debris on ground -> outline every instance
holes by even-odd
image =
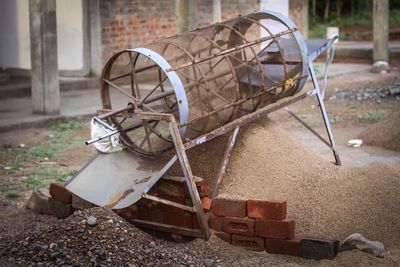
[[[374,256],[383,258],[384,256],[384,251],[385,251],[383,243],[382,243],[378,241],[372,241],[367,239],[362,235],[358,233],[355,233],[346,238],[341,246],[341,251],[343,251],[357,249],[363,252],[365,252],[374,255]]]
[[[348,146],[351,147],[358,148],[356,147],[361,147],[361,146],[363,142],[361,139],[352,139],[348,141]]]

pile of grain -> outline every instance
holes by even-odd
[[[348,168],[335,166],[309,151],[271,121],[267,120],[241,129],[220,193],[242,196],[248,198],[255,198],[287,200],[289,217],[295,219],[297,226],[296,231],[300,237],[312,236],[317,237],[330,237],[342,240],[350,234],[356,232],[360,232],[368,238],[381,241],[391,248],[400,247],[400,215],[398,211],[400,206],[400,196],[398,192],[400,185],[400,165],[373,164],[363,168]],[[223,154],[226,138],[222,138],[211,142],[200,148],[193,150],[188,154],[195,174],[210,180],[215,176],[221,158]]]
[[[382,147],[391,150],[400,151],[400,111],[394,112],[385,119],[379,122],[374,124],[370,127],[365,130],[361,133],[360,137],[365,143],[369,145]]]

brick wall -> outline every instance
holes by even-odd
[[[103,64],[116,52],[125,48],[131,48],[165,37],[173,35],[177,33],[177,20],[175,12],[175,0],[101,0],[100,3],[102,36],[101,36]],[[235,17],[239,14],[248,14],[259,8],[258,0],[224,0],[222,3],[222,19],[225,20]],[[198,1],[197,18],[199,26],[206,25],[212,21],[212,0],[204,0]]]
[[[176,34],[176,26],[175,5],[174,1],[168,0],[103,0],[100,2],[102,37],[101,36],[103,64],[116,52],[125,48],[132,48],[151,41]]]

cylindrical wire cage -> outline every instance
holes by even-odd
[[[120,129],[126,129],[120,133],[120,139],[130,150],[143,155],[156,155],[172,148],[172,140],[166,122],[143,120],[134,114],[141,111],[173,114],[179,124],[180,135],[183,139],[194,138],[224,125],[224,124],[285,97],[293,95],[301,90],[308,76],[307,48],[303,37],[290,20],[282,15],[271,11],[260,11],[251,14],[200,28],[148,44],[143,47],[123,50],[115,54],[106,64],[103,71],[101,92],[103,109],[111,111],[128,107],[127,111],[110,117],[110,122]]]

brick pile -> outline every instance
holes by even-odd
[[[295,238],[295,225],[294,220],[287,218],[287,206],[286,201],[247,200],[245,199],[234,199],[219,197],[213,202],[212,211],[209,222],[210,227],[216,231],[216,235],[226,241],[234,245],[241,246],[252,250],[261,251],[265,250],[269,253],[299,256],[300,246],[300,239]]]
[[[249,200],[237,198],[234,199],[222,196],[215,199],[212,206],[209,222],[210,227],[215,231],[215,235],[225,241],[234,245],[257,251],[265,251],[271,254],[282,254],[307,258],[320,259],[332,259],[339,253],[339,243],[337,240],[308,238],[300,239],[295,236],[295,223],[293,219],[287,218],[287,205],[286,201],[265,200]]]

